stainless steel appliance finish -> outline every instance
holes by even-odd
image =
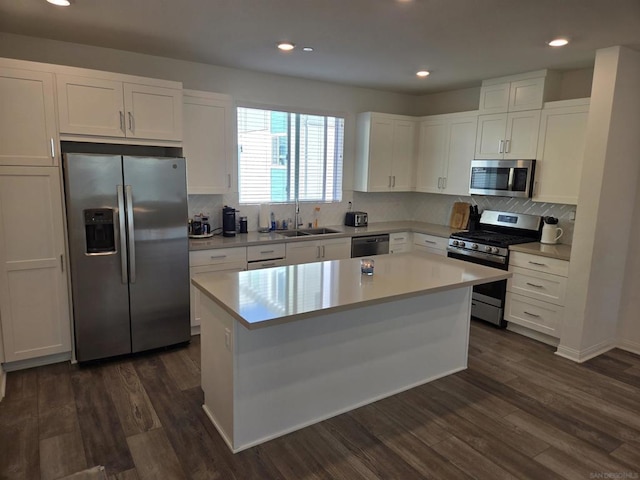
[[[528,198],[532,196],[535,168],[535,160],[473,160],[471,165],[470,186],[469,193],[479,195],[500,196]]]
[[[542,222],[542,217],[508,212],[484,211],[479,222],[479,230],[464,232],[458,232],[451,235],[447,249],[449,257],[463,260],[504,270],[508,270],[509,245],[538,241],[540,237]],[[503,318],[503,312],[506,293],[506,280],[477,286],[473,288],[472,299],[471,316],[492,323],[501,327],[505,327],[507,323]]]
[[[352,245],[351,256],[352,258],[385,254],[389,254],[389,234],[385,234],[381,235],[375,235],[355,237],[352,238]]]
[[[358,211],[352,212],[347,212],[345,216],[345,225],[348,226],[359,227],[368,225],[368,215],[366,212]]]
[[[188,341],[190,337],[189,310],[189,283],[185,160],[181,158],[149,157],[66,153],[64,157],[65,188],[71,268],[76,356],[80,362],[147,350]]]

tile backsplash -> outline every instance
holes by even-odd
[[[572,243],[576,205],[569,205],[533,202],[529,199],[483,196],[457,196],[409,192],[389,193],[368,193],[349,191],[343,191],[343,202],[335,203],[324,203],[302,202],[300,206],[300,218],[305,226],[314,220],[314,208],[319,206],[318,225],[335,225],[343,223],[345,214],[351,201],[353,210],[362,210],[368,213],[370,222],[405,220],[413,220],[445,225],[449,223],[453,202],[460,201],[478,205],[481,211],[486,209],[557,217],[559,221],[559,226],[565,231],[559,243],[570,244]],[[237,193],[227,195],[188,195],[190,217],[199,213],[209,214],[213,228],[222,226],[222,209],[225,204],[234,207],[238,210],[237,217],[247,216],[249,231],[258,230],[259,205],[239,205]],[[294,219],[294,204],[273,204],[271,209],[278,220]]]

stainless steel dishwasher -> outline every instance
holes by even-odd
[[[351,257],[353,258],[358,257],[371,256],[389,253],[389,234],[383,234],[379,235],[373,235],[354,237],[352,239]]]

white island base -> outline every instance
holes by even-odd
[[[344,412],[466,368],[470,315],[471,287],[465,286],[325,314],[318,312],[313,316],[288,323],[250,330],[208,296],[201,295],[201,333],[203,408],[233,452],[237,452]]]

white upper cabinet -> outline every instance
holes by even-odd
[[[541,109],[545,101],[556,95],[559,84],[559,76],[556,72],[545,70],[532,72],[493,79],[483,81],[480,95],[479,110],[480,115]]]
[[[480,115],[478,121],[475,155],[475,159],[536,159],[537,146],[540,118],[540,109],[504,114]]]
[[[354,189],[358,191],[376,192],[397,191],[413,191],[412,177],[414,161],[416,134],[416,120],[410,117],[366,112],[358,115],[357,128],[357,147]]]
[[[223,194],[233,191],[234,166],[235,162],[234,133],[235,117],[231,97],[225,95],[189,90],[185,90],[183,99],[184,103],[184,129],[183,150],[187,163],[187,189],[189,194]]]
[[[538,151],[533,198],[534,201],[570,204],[577,204],[580,184],[586,137],[586,131],[589,106],[589,99],[579,99],[547,103],[541,112],[540,132],[538,143]]]
[[[52,73],[0,67],[0,96],[2,103],[0,110],[0,165],[51,166],[58,164],[57,139],[57,130],[54,101],[54,82]]]
[[[66,134],[114,137],[149,140],[182,141],[182,89],[172,87],[176,82],[166,82],[149,79],[150,84],[121,81],[116,74],[108,78],[63,74],[56,74],[60,132]],[[167,88],[156,84],[165,83],[173,85]]]
[[[425,117],[420,122],[418,155],[416,169],[416,191],[457,195],[469,195],[469,187],[470,164],[474,156],[474,150],[478,115],[476,111]]]
[[[60,171],[57,167],[30,167],[0,167],[0,317],[6,362],[11,362],[60,353],[71,352],[70,333],[69,301],[68,297]]]

